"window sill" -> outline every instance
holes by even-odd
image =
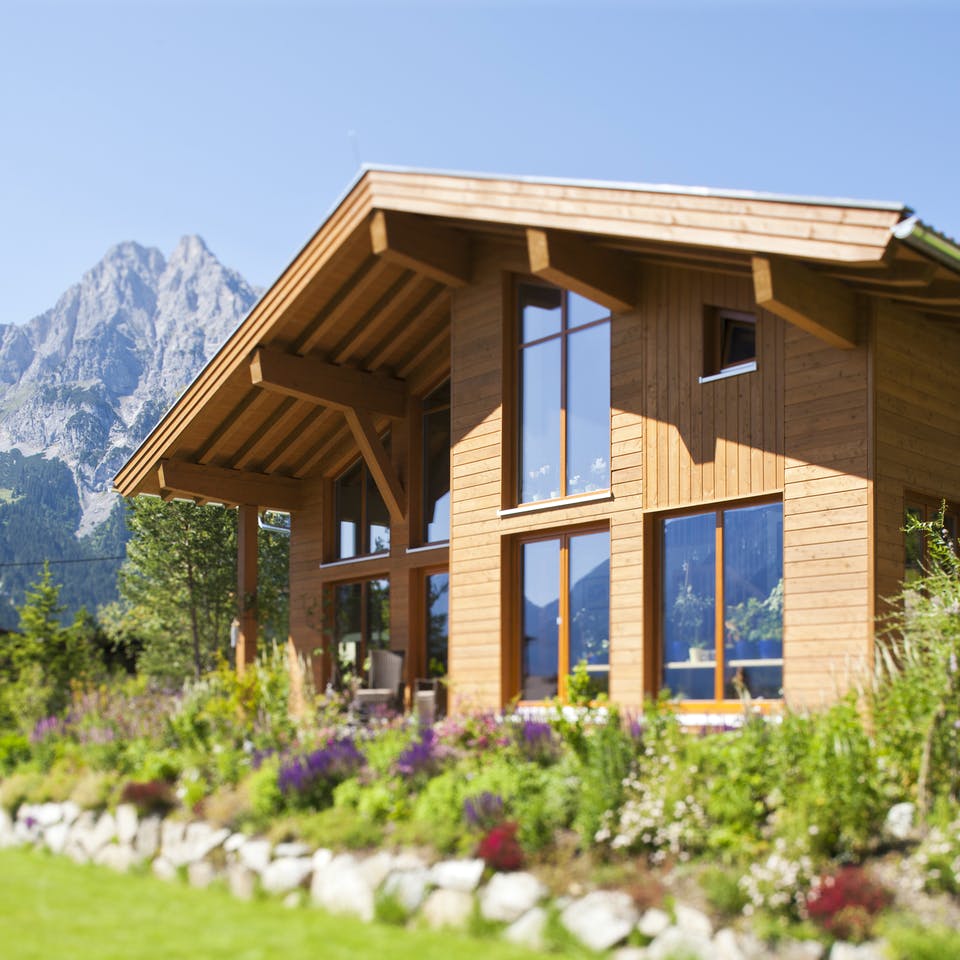
[[[389,551],[382,551],[377,553],[341,559],[324,563],[317,565],[322,569],[328,569],[340,567],[346,567],[367,562],[388,559],[390,555]]]
[[[445,540],[414,547],[409,547],[404,551],[407,555],[431,552],[440,550],[449,549],[449,540]]]
[[[699,377],[698,382],[702,384],[724,379],[756,371],[757,369],[757,361],[752,361],[747,363],[742,364],[722,370],[718,373]]]
[[[497,511],[497,516],[503,518],[590,503],[608,501],[613,499],[612,491],[606,490],[597,492],[551,500],[535,501],[518,506]]]

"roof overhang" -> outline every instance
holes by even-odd
[[[533,272],[606,302],[613,311],[630,308],[630,273],[640,260],[739,274],[767,284],[767,307],[839,346],[852,346],[848,313],[855,293],[889,297],[938,314],[960,315],[960,286],[952,266],[911,235],[897,238],[896,230],[912,212],[901,204],[822,199],[637,184],[612,184],[365,167],[313,236],[117,474],[114,487],[125,496],[145,493],[238,503],[254,498],[258,506],[284,508],[301,503],[301,485],[323,474],[349,450],[364,449],[389,474],[378,479],[398,510],[403,498],[377,439],[410,397],[422,393],[449,363],[449,290],[470,281],[472,244],[487,236],[523,244]],[[828,296],[810,297],[811,282]],[[179,461],[204,470],[177,471]],[[182,481],[175,487],[163,478],[175,475]],[[825,306],[839,319],[822,319]]]

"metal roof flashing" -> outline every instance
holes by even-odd
[[[959,273],[960,273],[960,248],[953,240],[923,223],[916,215],[903,219],[891,229],[894,237],[924,255]]]

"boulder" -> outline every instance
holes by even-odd
[[[639,921],[638,912],[630,896],[622,891],[601,891],[592,892],[579,899],[570,902],[561,912],[561,921],[565,928],[590,949],[598,952],[608,950],[625,939]]]
[[[49,826],[44,832],[44,843],[50,851],[56,854],[60,854],[64,852],[70,835],[70,828],[66,822],[61,822]]]
[[[439,861],[431,868],[431,883],[440,888],[468,893],[472,893],[477,887],[482,877],[485,866],[484,861],[479,859],[462,859],[458,860]]]
[[[702,936],[709,940],[713,935],[713,923],[706,914],[699,910],[679,902],[674,909],[675,925],[685,932]]]
[[[136,858],[131,847],[113,843],[109,843],[99,849],[93,858],[96,863],[121,873],[127,872],[136,862]]]
[[[251,900],[255,895],[257,884],[257,874],[239,862],[228,864],[226,871],[226,877],[228,888],[233,896],[242,900]]]
[[[245,842],[237,851],[240,861],[244,866],[258,874],[262,873],[270,861],[272,847],[269,841],[264,839],[252,839]]]
[[[117,840],[121,845],[132,845],[137,835],[139,818],[136,807],[131,804],[121,804],[115,810]]]
[[[747,954],[742,947],[734,931],[728,928],[724,928],[717,932],[713,939],[713,960],[748,960]]]
[[[883,960],[887,955],[881,944],[877,942],[868,942],[857,945],[845,942],[839,941],[833,944],[829,956],[829,960]]]
[[[276,858],[298,858],[311,856],[312,850],[307,844],[299,842],[286,842],[277,844],[274,848],[273,855]]]
[[[355,858],[348,854],[342,854],[332,858],[326,865],[317,868],[315,859],[310,891],[312,900],[330,913],[355,915],[368,922],[374,918],[374,894],[359,869]]]
[[[216,869],[210,861],[206,860],[197,860],[189,863],[187,867],[187,878],[190,885],[196,888],[205,888],[209,886],[217,876]]]
[[[647,938],[653,939],[667,928],[672,925],[672,920],[667,912],[658,908],[649,908],[644,913],[637,925],[637,931]]]
[[[508,926],[503,933],[504,939],[536,951],[542,951],[546,950],[545,932],[547,917],[546,911],[541,907],[533,907]]]
[[[281,894],[290,892],[300,887],[311,875],[313,868],[312,858],[304,856],[284,856],[272,860],[261,873],[261,884],[264,891],[273,894]]]
[[[904,802],[893,805],[889,810],[885,819],[883,830],[888,837],[901,842],[911,839],[915,833],[916,815],[916,807],[914,803]]]
[[[675,926],[671,926],[656,937],[647,949],[650,960],[673,960],[678,957],[682,957],[686,960],[714,960],[714,953],[710,938],[698,933]]]
[[[429,872],[423,867],[419,869],[397,870],[390,873],[384,881],[381,890],[384,895],[397,901],[409,916],[417,911],[425,898],[428,884]]]
[[[177,866],[165,856],[162,855],[155,858],[152,863],[151,868],[154,875],[163,880],[170,881],[176,880],[178,876]]]
[[[420,915],[427,926],[434,929],[450,928],[459,929],[466,927],[473,913],[474,903],[472,894],[462,890],[447,888],[440,888],[432,891],[424,902]]]
[[[545,887],[532,874],[525,872],[495,874],[480,894],[480,907],[483,917],[489,920],[512,923],[531,910],[547,893]]]
[[[371,890],[375,892],[384,881],[386,877],[393,868],[394,858],[392,854],[385,851],[381,851],[366,858],[357,864],[358,869]]]
[[[155,856],[160,847],[161,827],[162,821],[159,816],[149,816],[139,821],[136,836],[133,842],[133,847],[138,856],[144,859],[150,859]]]

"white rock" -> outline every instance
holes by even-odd
[[[824,953],[824,946],[816,940],[781,940],[778,944],[778,959],[783,960],[820,960]],[[766,958],[766,952],[757,955]]]
[[[686,960],[713,960],[713,949],[710,939],[701,934],[686,930],[676,926],[672,926],[657,936],[647,949],[650,960],[671,960],[675,957],[682,957]]]
[[[161,834],[161,852],[165,854],[169,848],[178,848],[183,842],[186,829],[186,824],[182,821],[167,818],[162,821]]]
[[[257,876],[253,871],[239,863],[231,863],[226,870],[226,877],[229,890],[234,897],[244,900],[251,900],[255,894],[257,882]]]
[[[672,925],[672,920],[667,912],[658,908],[649,908],[644,913],[637,925],[637,929],[642,935],[651,939],[654,938],[667,928]]]
[[[76,863],[81,864],[89,863],[90,859],[85,847],[77,840],[70,836],[64,849],[64,854]]]
[[[325,848],[318,848],[313,855],[313,867],[315,871],[324,868],[332,862],[334,856],[332,850]]]
[[[276,894],[287,893],[300,887],[312,873],[313,867],[312,858],[303,856],[298,857],[287,856],[275,859],[268,864],[261,875],[261,883],[264,890],[269,893]]]
[[[368,922],[372,920],[374,915],[374,894],[359,870],[355,858],[347,853],[335,857],[324,866],[317,868],[315,864],[311,884],[311,897],[315,903],[331,913],[355,915]]]
[[[139,819],[135,805],[130,804],[120,804],[115,810],[117,840],[124,845],[132,845],[137,835]]]
[[[503,932],[504,939],[536,951],[542,951],[546,949],[544,933],[547,919],[547,912],[541,907],[533,907],[508,926]]]
[[[155,856],[160,846],[161,827],[162,821],[160,817],[153,815],[139,821],[136,836],[133,843],[134,850],[142,859],[150,859]]]
[[[839,941],[834,943],[829,955],[829,960],[884,960],[886,954],[878,942],[869,942],[857,945]]]
[[[892,838],[901,841],[909,839],[914,831],[916,816],[916,805],[910,802],[904,802],[893,805],[888,812],[884,824],[884,832]]]
[[[161,879],[168,881],[176,880],[178,876],[177,868],[174,863],[162,855],[153,860],[151,867],[154,875]]]
[[[647,960],[648,956],[647,949],[642,947],[626,946],[615,949],[611,954],[612,960]]]
[[[448,928],[461,929],[466,926],[473,912],[474,902],[472,894],[466,891],[448,888],[439,888],[431,892],[424,903],[420,915],[427,926],[435,929]]]
[[[394,858],[389,852],[381,851],[359,862],[356,867],[372,891],[376,892],[387,876],[393,868]]]
[[[0,847],[5,846],[13,842],[14,835],[14,822],[5,808],[0,807]]]
[[[49,826],[44,832],[44,842],[48,849],[57,854],[63,853],[66,847],[69,837],[70,829],[67,823],[61,822]]]
[[[501,922],[512,923],[532,909],[546,894],[546,889],[532,874],[525,872],[495,874],[480,894],[480,907],[482,915],[487,919]]]
[[[438,887],[449,890],[471,893],[475,890],[481,879],[485,866],[484,861],[480,859],[463,859],[457,860],[440,861],[431,868],[431,882]]]
[[[189,863],[187,867],[187,876],[189,884],[193,887],[200,888],[208,887],[216,877],[216,870],[211,862],[207,860],[197,860]]]
[[[684,904],[677,903],[674,910],[675,918],[675,925],[686,932],[700,935],[709,939],[713,937],[713,923],[706,914],[699,910]]]
[[[274,848],[273,853],[274,858],[298,858],[310,856],[312,852],[310,847],[306,844],[298,842],[278,843]]]
[[[228,854],[235,853],[246,843],[249,838],[245,834],[237,832],[232,834],[224,841],[223,845],[224,849]]]
[[[639,920],[638,911],[629,895],[620,891],[594,891],[579,899],[571,902],[562,910],[561,921],[568,930],[589,948],[598,952],[608,950],[627,937]]]
[[[298,890],[288,893],[283,899],[281,904],[288,909],[298,909],[302,904],[302,892]]]
[[[114,843],[110,843],[99,849],[93,858],[95,862],[121,873],[127,872],[136,861],[132,848]]]
[[[62,821],[63,817],[63,813],[61,805],[57,803],[49,802],[34,806],[34,817],[41,828],[46,828]]]
[[[61,804],[63,822],[71,826],[78,818],[82,811],[78,804],[69,800]]]
[[[84,839],[81,840],[90,856],[95,859],[96,853],[116,838],[116,823],[114,817],[108,812],[104,812],[97,821],[93,829],[85,833]]]
[[[183,844],[183,857],[186,862],[194,862],[205,859],[211,852],[222,844],[230,836],[230,832],[227,828],[216,829],[204,822],[198,821],[189,823],[186,829]]]
[[[270,861],[272,847],[269,841],[262,839],[252,839],[244,843],[238,850],[238,855],[242,864],[256,873],[261,874]]]
[[[422,857],[411,851],[401,851],[394,855],[393,869],[397,871],[415,871],[428,869],[428,864]]]
[[[735,932],[727,927],[717,932],[713,939],[713,960],[747,960],[747,955],[741,947]]]
[[[382,887],[383,894],[396,900],[403,908],[408,915],[417,911],[422,903],[426,895],[429,873],[425,868],[394,871],[387,876]]]

